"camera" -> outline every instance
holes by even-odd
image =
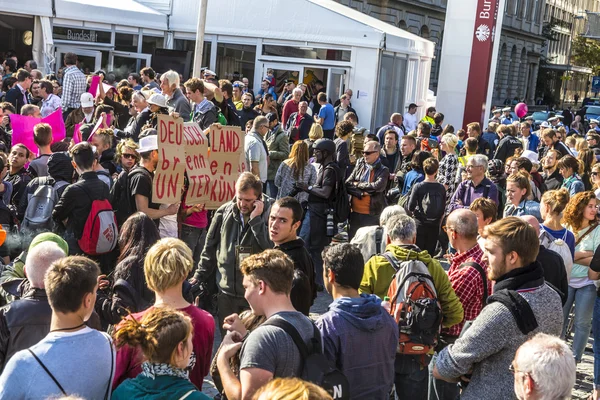
[[[335,234],[334,212],[334,210],[330,208],[330,209],[327,210],[326,219],[326,236],[329,237],[333,237]]]

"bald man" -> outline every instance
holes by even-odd
[[[563,259],[558,253],[547,248],[540,244],[540,249],[536,261],[542,265],[544,272],[544,278],[547,284],[557,291],[561,297],[561,300],[564,306],[568,293],[568,284],[567,273]],[[528,215],[518,217],[531,225],[536,231],[539,238],[540,235],[540,225],[538,221],[535,217]]]
[[[394,130],[398,134],[398,138],[400,138],[406,134],[405,128],[403,124],[403,116],[398,113],[393,113],[390,118],[390,122],[384,126],[379,129],[377,133],[377,136],[382,147],[386,144],[384,143],[385,139],[385,133],[389,130]]]

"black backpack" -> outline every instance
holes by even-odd
[[[121,227],[126,220],[136,211],[135,201],[131,193],[130,187],[130,181],[132,176],[139,173],[149,175],[146,169],[142,167],[136,166],[129,173],[124,170],[120,173],[117,179],[111,188],[109,199],[116,216],[118,226]]]
[[[283,330],[291,337],[298,349],[303,363],[302,369],[301,378],[320,386],[330,394],[334,400],[346,400],[350,398],[348,381],[345,375],[337,369],[331,366],[329,362],[323,353],[321,335],[319,331],[313,323],[314,335],[311,342],[310,350],[295,327],[290,323],[280,318],[271,318],[262,325],[275,326]]]
[[[441,220],[445,212],[446,200],[444,196],[438,191],[429,191],[425,193],[420,205],[422,208],[421,212],[422,212],[424,220],[428,222],[433,222]]]
[[[325,168],[330,168],[334,171],[336,178],[335,197],[333,201],[330,206],[334,211],[336,219],[336,222],[340,223],[346,221],[350,214],[350,204],[349,197],[344,181],[344,176],[339,177],[340,173],[337,167],[329,166]]]

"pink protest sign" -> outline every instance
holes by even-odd
[[[92,78],[88,92],[95,98],[97,96],[98,88],[100,81],[100,76],[98,75],[94,75]]]
[[[59,107],[55,112],[44,118],[38,118],[27,116],[23,116],[15,114],[10,114],[11,125],[13,129],[12,138],[12,143],[15,144],[19,143],[23,144],[31,151],[37,155],[38,150],[33,139],[33,128],[39,123],[46,123],[51,126],[53,134],[53,142],[57,142],[62,140],[66,137],[66,132],[64,122],[62,118],[62,111]]]
[[[82,136],[80,130],[80,128],[82,124],[76,124],[74,127],[73,140],[76,145],[82,141]]]

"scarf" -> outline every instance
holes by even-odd
[[[521,290],[535,288],[541,286],[545,283],[543,269],[540,263],[536,261],[525,267],[513,270],[498,279],[494,287],[494,294],[488,298],[487,304],[497,301],[506,306],[512,314],[521,332],[526,335],[537,328],[538,324],[534,314],[526,300],[516,291]]]
[[[361,178],[361,182],[366,182],[367,184],[370,180],[370,177],[371,173],[374,169],[379,167],[380,164],[381,166],[381,160],[379,157],[378,160],[372,165],[371,165],[366,162],[365,163],[365,172]]]
[[[189,372],[165,363],[157,363],[145,362],[141,364],[142,370],[141,375],[149,378],[154,379],[158,376],[172,376],[181,378],[189,381]]]
[[[568,178],[564,180],[561,187],[562,187],[566,188],[570,190],[570,186],[573,182],[577,180],[581,180],[581,179],[577,174],[573,174]]]

